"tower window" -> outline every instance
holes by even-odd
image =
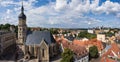
[[[45,53],[44,54],[44,49],[42,49],[42,57],[44,57]]]
[[[20,29],[21,31],[21,28]]]
[[[1,42],[1,37],[0,39],[0,44]]]

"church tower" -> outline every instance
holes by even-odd
[[[22,2],[21,12],[18,18],[19,18],[18,29],[18,40],[19,42],[18,43],[22,45],[25,43],[27,30],[26,19],[26,15],[24,13],[24,9],[23,4]]]

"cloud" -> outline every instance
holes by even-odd
[[[118,12],[117,17],[120,18],[120,13],[119,14]]]
[[[120,11],[120,4],[118,3],[114,3],[108,0],[109,1],[104,2],[102,5],[95,8],[93,10],[94,13],[101,13],[99,14],[103,13],[110,14],[114,14],[120,12],[119,9]]]
[[[55,10],[56,8],[56,10],[60,10],[65,9],[65,8],[67,5],[67,0],[56,0]]]
[[[51,1],[45,5],[42,5],[38,7],[34,5],[40,1],[38,0],[29,0],[27,1],[23,1],[25,10],[25,13],[27,17],[27,24],[28,26],[32,26],[37,27],[35,26],[46,27],[89,27],[89,25],[93,26],[91,27],[101,25],[103,22],[104,26],[107,21],[102,22],[104,21],[103,20],[99,18],[97,18],[97,15],[100,15],[104,13],[107,15],[109,15],[113,14],[117,17],[120,18],[120,4],[118,3],[113,2],[109,1],[108,0],[101,4],[103,5],[99,6],[99,0],[73,0],[69,1],[69,3],[68,4],[68,0],[56,0],[56,2],[53,2]],[[13,1],[9,0],[1,0],[0,6],[1,5],[3,7],[15,6],[11,9],[7,9],[5,13],[7,14],[7,16],[3,15],[1,17],[3,18],[1,19],[0,20],[2,20],[2,23],[8,22],[9,23],[16,24],[17,26],[18,18],[17,16],[19,15],[21,7],[21,3],[20,1],[18,2]],[[91,16],[88,14],[92,13],[95,16]]]

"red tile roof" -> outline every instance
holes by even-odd
[[[101,62],[116,62],[116,61],[106,57],[102,57]]]
[[[76,54],[77,58],[79,58],[87,54],[88,54],[88,53],[85,47],[76,43],[77,44],[71,43],[73,42],[68,42],[68,40],[64,38],[62,38],[59,40],[56,41],[59,42],[63,45],[63,48],[69,48],[70,49]]]
[[[111,44],[111,48],[107,50],[109,50],[102,55],[101,62],[104,62],[105,60],[110,60],[114,62],[117,62],[115,60],[108,58],[108,56],[114,56],[115,57],[114,53],[118,56],[118,58],[120,59],[120,48],[119,48],[116,43],[113,43]],[[104,59],[104,58],[108,58],[108,59]],[[107,61],[110,62],[110,61]],[[112,52],[112,51],[114,51]],[[115,52],[113,53],[113,52]]]
[[[87,47],[91,45],[93,45],[97,46],[97,47],[100,52],[103,48],[103,46],[102,42],[96,39],[90,39],[92,40],[84,41],[78,40],[74,40],[73,43],[76,44],[81,45]]]

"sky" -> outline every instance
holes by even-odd
[[[38,27],[55,28],[86,28],[102,26],[109,27],[120,28],[120,0],[23,0],[24,9],[25,9],[24,13],[25,13],[27,17],[27,22],[26,20],[27,26],[32,27]],[[18,17],[21,12],[21,10],[20,12],[22,0],[0,0],[0,24],[4,24],[8,23],[16,25],[18,25]]]

